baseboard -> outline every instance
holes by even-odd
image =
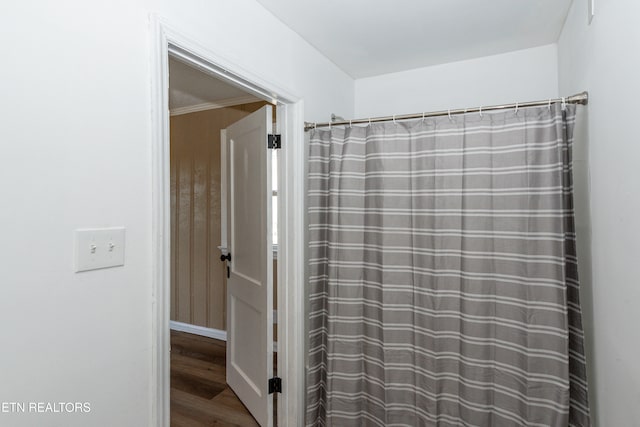
[[[227,341],[227,335],[226,331],[210,328],[195,325],[174,321],[170,321],[170,329],[172,330],[194,334],[211,338],[223,341]],[[278,349],[277,345],[277,341],[273,341],[273,351],[277,353]]]
[[[189,324],[175,321],[170,321],[170,329],[173,330],[184,332],[207,337],[219,340],[226,341],[227,339],[227,335],[226,331],[194,325]]]

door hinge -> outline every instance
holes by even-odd
[[[268,148],[271,149],[280,149],[281,147],[281,135],[277,134],[269,134],[268,137]]]
[[[268,386],[268,392],[269,394],[276,393],[281,393],[282,391],[282,382],[280,377],[276,377],[269,379]]]

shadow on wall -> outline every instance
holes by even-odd
[[[589,390],[589,400],[592,420],[598,420],[594,403],[597,399],[595,382],[596,378],[594,370],[595,362],[594,339],[594,312],[591,233],[591,218],[589,156],[589,125],[588,108],[581,107],[577,109],[576,124],[574,131],[573,156],[573,172],[574,202],[579,278],[580,282],[580,292],[583,326],[585,337],[585,350],[587,359]]]

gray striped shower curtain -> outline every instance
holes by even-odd
[[[311,131],[309,161],[309,346],[306,425],[310,426],[590,426],[578,282],[572,193],[571,148],[576,106],[553,105],[514,111],[457,116]]]

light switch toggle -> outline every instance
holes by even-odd
[[[94,229],[79,229],[75,231],[75,271],[78,272],[106,268],[120,266],[124,265],[125,232],[125,228],[121,227],[114,228]]]

